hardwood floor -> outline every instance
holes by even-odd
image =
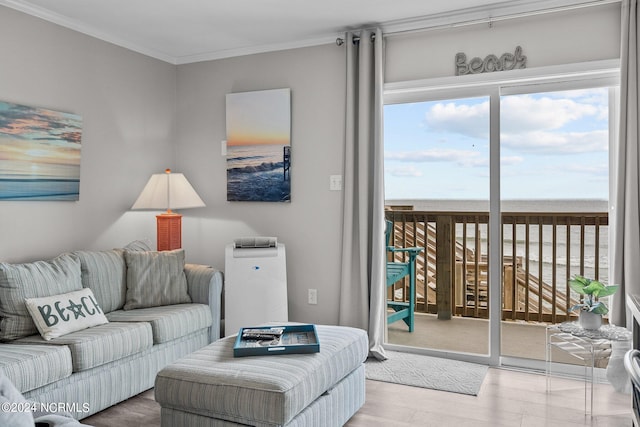
[[[562,427],[591,426],[608,427],[631,426],[631,395],[616,393],[609,384],[598,384],[594,394],[596,403],[593,417],[584,414],[584,382],[553,377],[547,393],[545,375],[495,368],[490,368],[478,396],[471,396],[367,380],[366,387],[366,404],[347,424],[348,427],[404,427],[408,426],[513,427]],[[153,389],[86,419],[82,422],[97,427],[160,427],[160,407],[153,399]]]

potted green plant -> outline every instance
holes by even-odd
[[[571,307],[570,311],[580,310],[579,319],[580,325],[585,329],[598,329],[602,323],[602,315],[608,313],[608,309],[602,301],[599,301],[600,298],[614,294],[618,289],[620,285],[605,285],[599,281],[590,279],[576,274],[569,282],[571,289],[581,295],[582,302]]]

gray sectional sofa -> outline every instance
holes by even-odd
[[[57,405],[77,419],[82,419],[152,387],[158,371],[172,362],[220,338],[221,302],[223,282],[222,273],[208,266],[184,264],[184,251],[155,252],[142,242],[134,242],[125,248],[106,251],[78,251],[62,255],[52,260],[20,264],[0,264],[0,370],[28,400]],[[78,328],[77,322],[88,322],[94,325],[69,332],[67,328]]]

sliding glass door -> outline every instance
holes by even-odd
[[[503,312],[501,352],[503,356],[539,360],[545,360],[545,325],[575,319],[577,315],[569,310],[578,302],[579,296],[569,288],[568,282],[575,274],[608,282],[608,247],[609,149],[610,138],[609,101],[610,89],[606,87],[585,88],[577,90],[557,90],[562,84],[531,87],[513,88],[501,97],[501,202],[503,222]]]
[[[389,243],[396,247],[420,247],[422,251],[417,260],[415,289],[406,278],[387,288],[389,301],[407,301],[415,295],[415,326],[412,332],[402,320],[387,324],[388,347],[491,364],[505,363],[540,368],[545,357],[545,325],[574,319],[569,310],[579,297],[568,289],[567,280],[577,274],[608,281],[608,154],[614,121],[610,117],[610,98],[617,73],[613,70],[586,73],[582,70],[551,78],[544,76],[478,83],[454,90],[452,80],[395,84],[386,88],[384,118],[386,217],[393,225]],[[389,255],[388,261],[404,261],[401,255]],[[389,304],[388,314],[396,310]]]
[[[422,249],[416,260],[416,283],[413,291],[409,279],[400,280],[388,288],[388,299],[394,301],[409,301],[410,292],[415,292],[416,306],[413,332],[403,320],[388,324],[388,343],[424,349],[489,356],[489,257],[488,248],[490,180],[490,96],[480,96],[427,100],[419,102],[385,105],[385,182],[387,217],[394,224],[390,244],[396,247],[418,247]],[[405,257],[400,253],[389,258],[401,263]]]

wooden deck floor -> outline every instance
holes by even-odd
[[[416,313],[414,332],[408,333],[408,327],[401,321],[388,325],[388,332],[387,343],[392,344],[413,347],[484,355],[488,354],[489,321],[485,319],[468,318],[455,316],[450,320],[438,320],[436,315]],[[544,363],[546,359],[546,323],[516,321],[503,321],[501,333],[501,356],[532,360],[544,369]],[[568,355],[564,352],[554,349],[552,355],[552,361],[583,366],[584,362]],[[607,359],[598,362],[598,367],[605,368],[607,364]]]
[[[454,316],[451,320],[438,320],[436,315],[416,313],[414,332],[409,333],[406,325],[401,320],[388,326],[388,342],[393,344],[442,350],[480,354],[488,354],[488,347],[489,321],[484,319],[467,318]],[[502,355],[545,361],[545,336],[546,324],[541,323],[507,322],[502,322]]]

